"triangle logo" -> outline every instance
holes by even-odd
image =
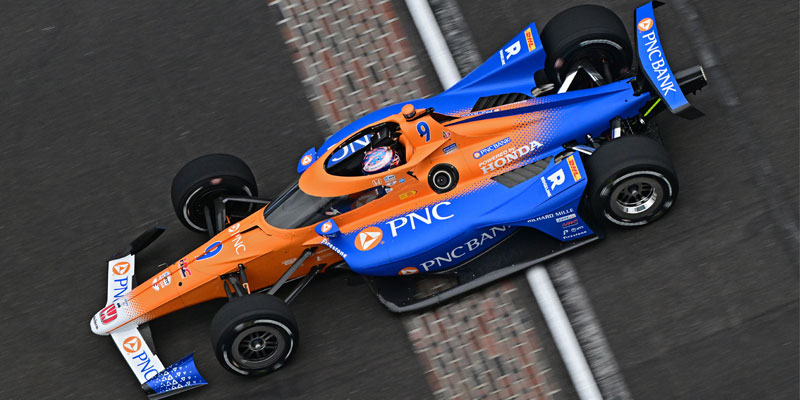
[[[370,227],[363,230],[356,236],[355,245],[356,248],[361,251],[367,251],[377,246],[382,238],[383,234],[382,229],[375,227]]]
[[[653,25],[653,20],[650,18],[644,18],[637,25],[639,30],[643,32],[647,31],[651,29]]]
[[[122,261],[117,263],[112,266],[112,271],[115,275],[120,276],[126,275],[130,268],[130,263],[128,262]]]
[[[131,353],[137,352],[141,347],[141,340],[134,336],[133,336],[126,338],[123,342],[123,348],[124,348],[126,352]]]

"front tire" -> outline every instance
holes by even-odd
[[[671,209],[677,199],[678,191],[678,182],[673,165],[664,147],[655,140],[640,136],[624,136],[600,146],[586,161],[589,183],[588,196],[595,216],[615,225],[626,227],[634,227],[649,224],[661,217]]]
[[[213,211],[213,204],[216,199],[225,196],[250,196],[254,197],[258,195],[257,187],[253,173],[244,161],[234,156],[226,154],[210,154],[194,159],[181,168],[174,178],[171,187],[171,198],[176,215],[183,225],[196,232],[208,232],[204,211],[206,207]],[[229,214],[248,214],[251,210],[251,204],[235,204],[230,207]]]
[[[216,357],[222,366],[231,373],[246,376],[257,376],[267,374],[280,368],[288,361],[298,346],[299,333],[295,319],[287,304],[273,295],[261,294],[252,294],[234,298],[219,310],[212,321],[211,328],[211,338]]]

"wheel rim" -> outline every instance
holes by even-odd
[[[609,197],[610,208],[613,213],[625,219],[640,219],[648,217],[658,212],[666,199],[664,185],[663,176],[658,175],[661,179],[653,175],[637,174],[635,175],[627,175],[613,184],[614,188]]]
[[[237,335],[231,346],[231,354],[234,361],[239,365],[248,369],[262,369],[268,367],[280,360],[287,347],[286,340],[279,330],[275,327],[267,325],[256,325],[244,330]]]
[[[252,196],[252,192],[249,187],[244,185],[240,187],[223,184],[222,185],[206,186],[202,186],[196,189],[187,199],[184,203],[182,211],[184,218],[193,229],[203,232],[209,230],[205,225],[205,217],[203,214],[204,207],[207,206],[213,209],[213,202],[216,198],[231,194],[242,193],[247,196]],[[248,211],[252,210],[252,205],[247,205]]]

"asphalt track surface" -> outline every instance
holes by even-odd
[[[709,87],[690,100],[707,116],[691,122],[664,113],[657,118],[666,147],[672,155],[680,180],[680,201],[666,218],[642,230],[612,230],[606,240],[571,255],[634,398],[643,399],[695,398],[744,399],[789,399],[798,397],[798,268],[797,237],[791,238],[779,226],[786,222],[798,228],[798,6],[797,2],[692,1],[720,64],[709,72]],[[537,21],[540,27],[560,10],[582,2],[566,1],[552,3],[521,1],[461,1],[462,9],[483,58],[500,48],[530,20]],[[692,47],[691,28],[674,6],[656,9],[659,31],[673,70],[700,63]],[[639,3],[598,1],[616,11],[632,32],[633,10]],[[728,79],[741,105],[731,107],[731,99],[714,78]],[[769,160],[772,170],[766,173],[764,160]],[[771,212],[769,195],[778,207]],[[767,184],[759,174],[768,174]]]
[[[2,316],[0,398],[143,398],[134,379],[110,340],[90,333],[87,321],[105,301],[105,259],[153,223],[167,227],[167,233],[137,258],[138,276],[149,277],[160,262],[172,262],[204,239],[183,229],[172,214],[168,191],[172,175],[190,158],[212,152],[237,153],[253,167],[263,194],[276,193],[292,179],[299,153],[323,140],[275,24],[277,14],[263,2],[178,4],[149,1],[114,4],[80,1],[57,7],[41,2],[8,2],[0,15],[0,91],[2,95],[0,177],[2,183],[0,235]],[[795,240],[779,227],[786,220],[796,229],[798,217],[798,4],[790,2],[751,3],[739,0],[694,2],[721,64],[718,69],[731,83],[741,105],[732,107],[714,83],[692,100],[707,116],[692,122],[664,115],[658,119],[681,180],[681,199],[667,218],[643,230],[610,232],[608,239],[571,255],[635,398],[797,398],[798,390],[798,264]],[[430,392],[398,318],[382,310],[366,288],[339,276],[313,282],[293,305],[301,327],[302,343],[296,358],[277,375],[255,380],[233,377],[217,365],[209,346],[208,325],[220,301],[185,310],[150,323],[160,358],[166,365],[195,350],[200,370],[212,385],[182,396],[189,398],[431,398]],[[541,24],[574,1],[542,4],[519,0],[498,2],[461,0],[460,4],[482,56],[489,56],[533,19]],[[658,9],[659,27],[674,69],[698,62],[677,11]],[[608,3],[626,21],[631,21],[634,4]],[[770,165],[771,180],[758,179]]]
[[[190,233],[177,222],[170,207],[169,189],[172,176],[185,162],[199,155],[216,152],[236,154],[248,162],[257,174],[262,193],[275,194],[296,177],[297,155],[324,140],[276,26],[276,13],[263,2],[187,3],[153,1],[118,4],[77,2],[61,7],[16,3],[3,9],[0,40],[7,55],[0,62],[3,109],[0,125],[4,141],[1,163],[3,185],[2,253],[6,259],[2,271],[2,363],[7,366],[0,380],[0,399],[72,398],[79,399],[145,398],[110,338],[95,336],[89,331],[88,320],[105,303],[106,259],[146,228],[155,224],[167,227],[166,233],[137,258],[137,275],[143,280],[158,271],[157,264],[173,261],[201,243],[204,236]],[[354,398],[430,398],[430,391],[398,317],[385,311],[364,285],[349,286],[343,276],[315,281],[292,305],[299,323],[302,341],[295,358],[277,375],[255,380],[233,376],[221,369],[210,348],[209,324],[221,301],[200,305],[151,323],[156,349],[166,365],[193,351],[201,372],[212,384],[181,396],[188,398]]]

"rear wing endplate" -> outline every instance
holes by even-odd
[[[659,1],[653,1],[638,7],[635,12],[636,27],[635,32],[637,54],[643,74],[649,83],[652,90],[665,104],[672,113],[689,119],[693,119],[704,115],[689,103],[682,90],[666,59],[655,22],[654,8],[664,4]]]

